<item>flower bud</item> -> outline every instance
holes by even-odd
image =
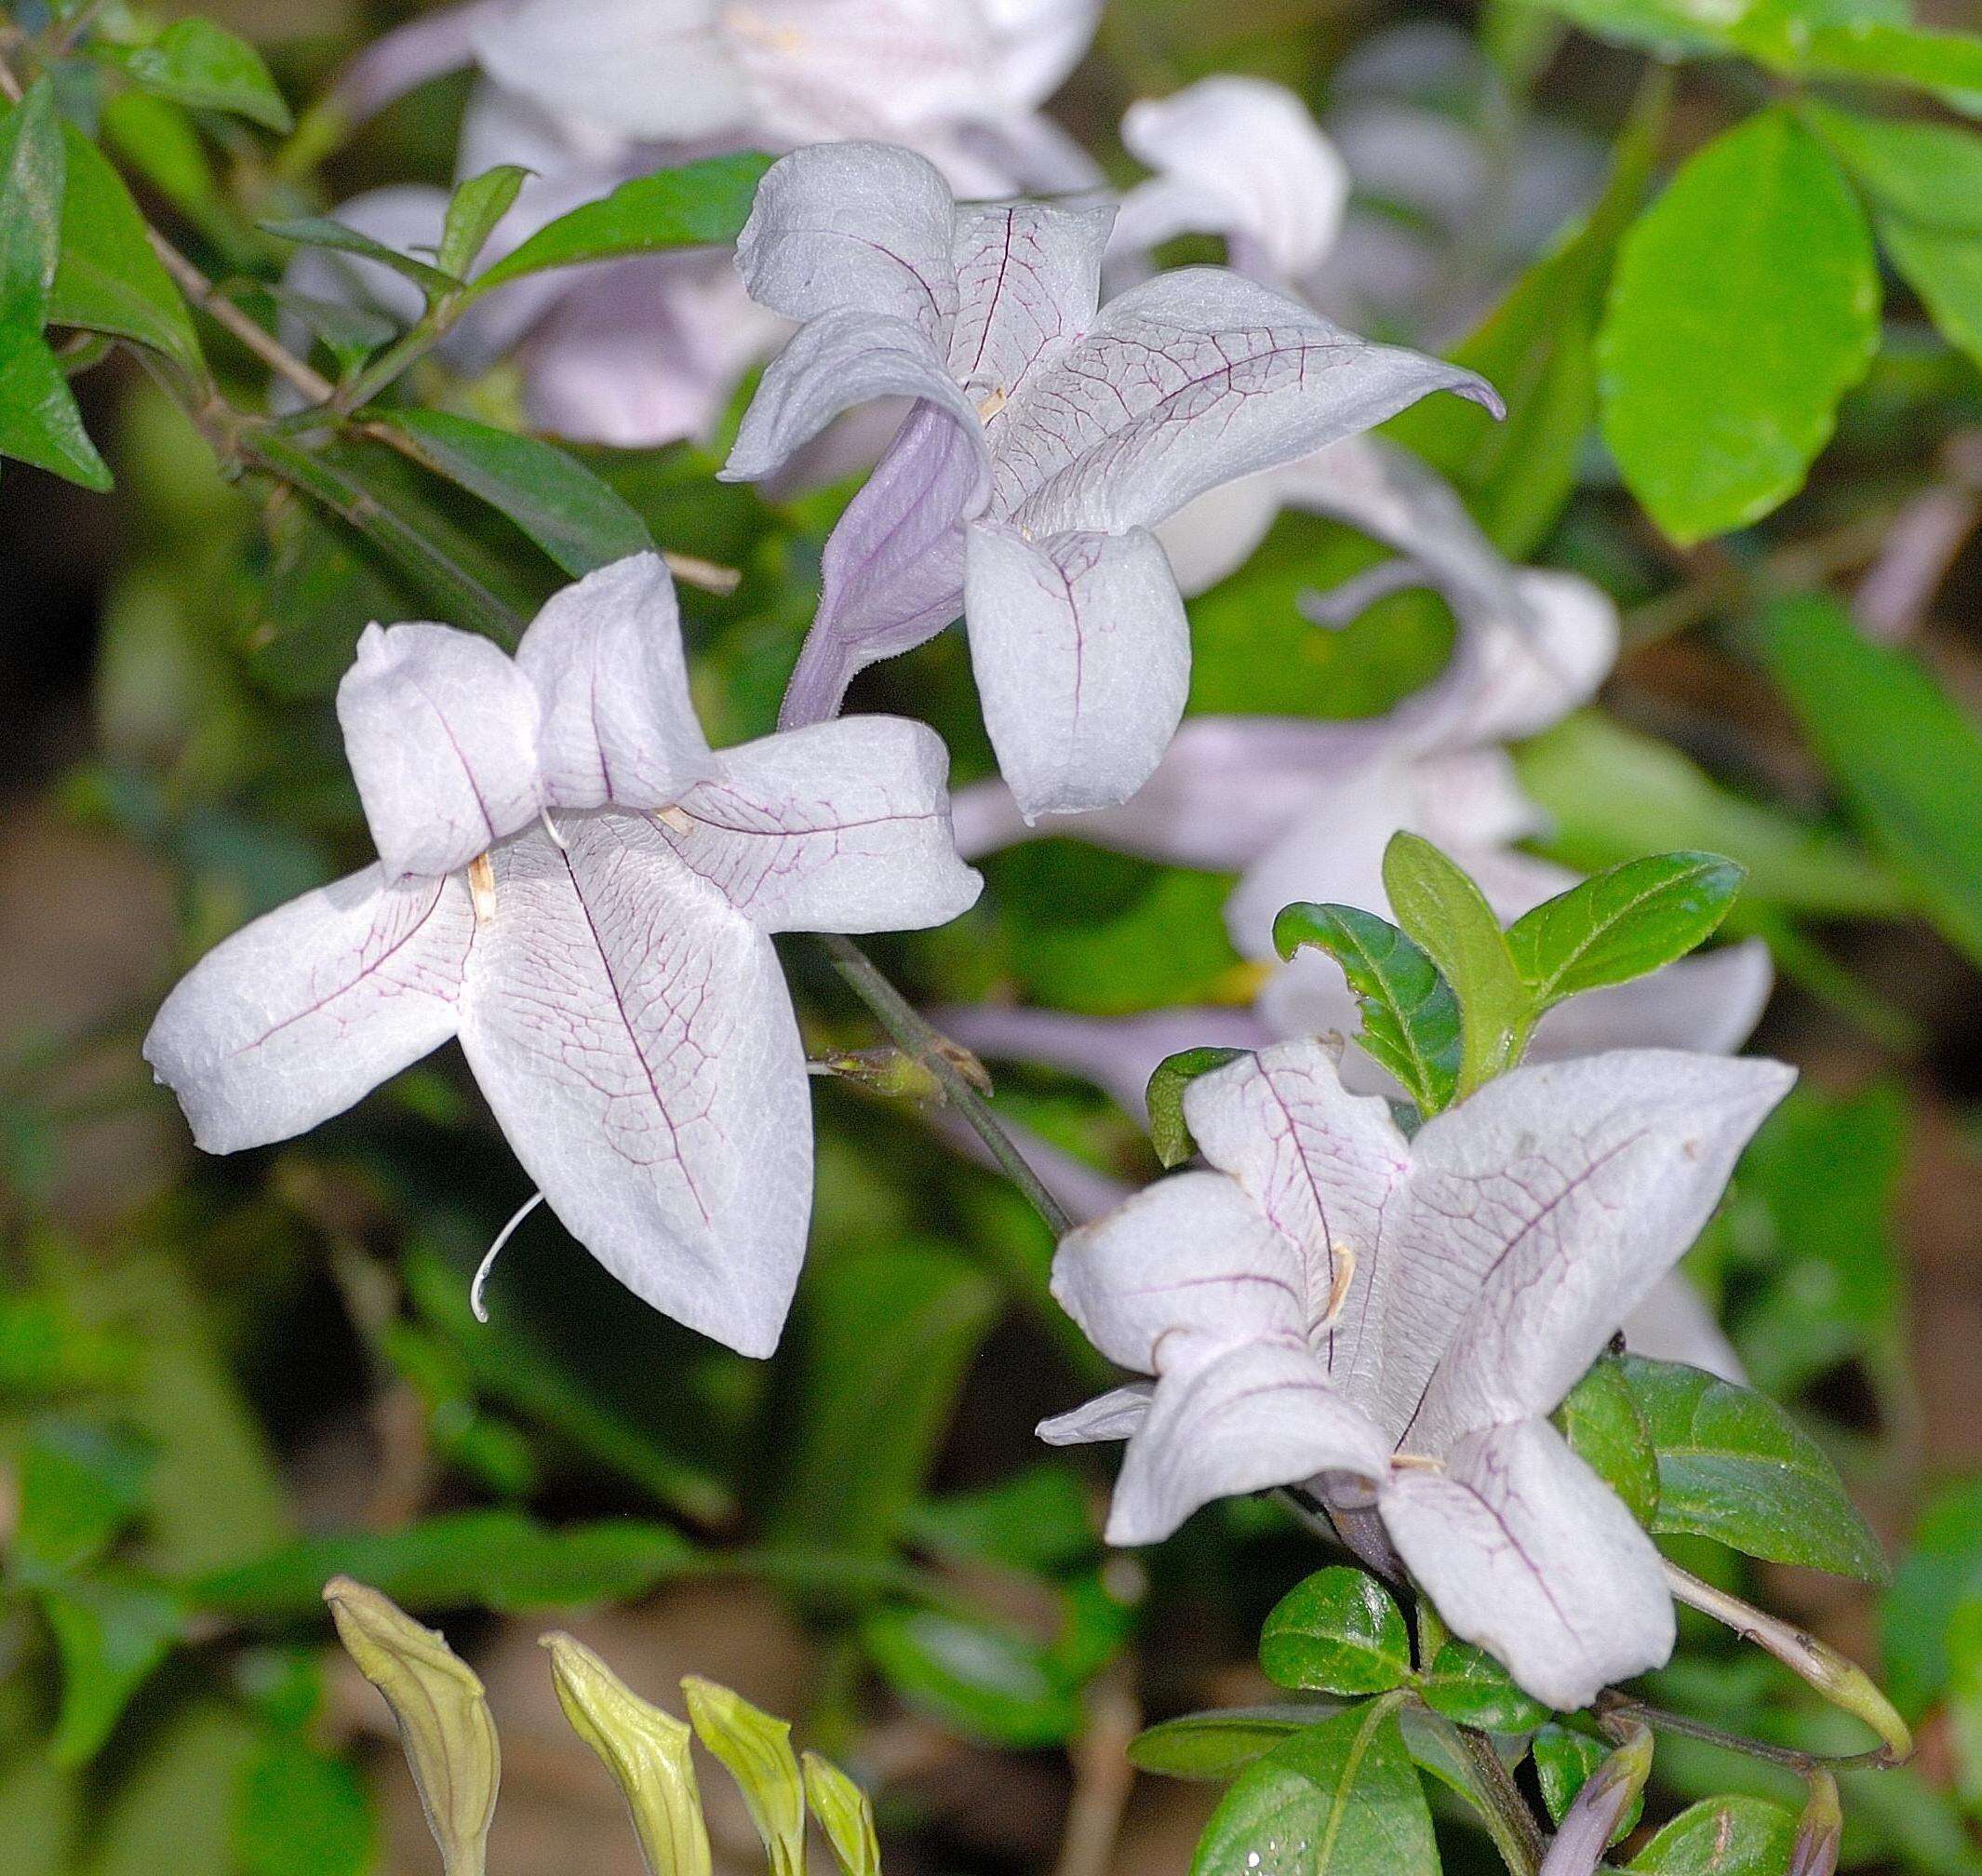
[[[1842,1818],[1836,1779],[1827,1772],[1814,1771],[1809,1774],[1809,1799],[1801,1816],[1790,1856],[1788,1876],[1834,1876],[1838,1862]]]
[[[694,1675],[682,1682],[691,1722],[704,1747],[722,1762],[738,1785],[770,1859],[771,1876],[805,1876],[805,1789],[790,1742],[790,1723],[765,1713],[728,1688]]]
[[[1588,1776],[1567,1810],[1542,1865],[1540,1876],[1592,1876],[1626,1812],[1642,1791],[1651,1769],[1654,1752],[1653,1735],[1643,1724],[1633,1722],[1627,1739]]]
[[[634,1695],[597,1655],[568,1634],[552,1633],[541,1639],[550,1653],[557,1697],[569,1724],[605,1764],[626,1798],[647,1866],[653,1876],[710,1876],[710,1844],[690,1754],[689,1725]]]
[[[417,1624],[383,1594],[341,1575],[328,1583],[322,1594],[333,1615],[342,1645],[365,1676],[379,1689],[393,1712],[405,1753],[448,1876],[483,1876],[487,1839],[501,1779],[498,1738],[479,1679],[449,1647],[442,1636]]]
[[[822,1827],[845,1876],[879,1876],[880,1857],[872,1805],[867,1794],[839,1768],[814,1751],[802,1754],[805,1789],[813,1814]]]

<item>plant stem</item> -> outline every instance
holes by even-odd
[[[161,233],[148,223],[145,230],[154,251],[186,295],[263,364],[313,404],[322,404],[333,395],[335,386],[232,302],[207,275]]]
[[[1605,1690],[1599,1697],[1594,1709],[1600,1717],[1619,1716],[1639,1721],[1656,1731],[1671,1733],[1806,1775],[1827,1769],[1891,1769],[1898,1761],[1884,1745],[1855,1754],[1819,1754],[1761,1741],[1650,1704],[1615,1690]]]
[[[1471,1772],[1481,1802],[1480,1816],[1511,1876],[1537,1876],[1546,1849],[1543,1836],[1531,1809],[1487,1735],[1446,1720],[1427,1707],[1424,1710],[1434,1730],[1440,1732],[1449,1749],[1464,1760]]]

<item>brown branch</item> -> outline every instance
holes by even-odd
[[[1054,1876],[1105,1876],[1112,1863],[1135,1772],[1127,1750],[1141,1726],[1141,1710],[1125,1673],[1118,1669],[1099,1679],[1089,1691],[1084,1725],[1070,1752],[1076,1779]]]

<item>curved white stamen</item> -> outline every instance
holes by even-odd
[[[498,1255],[523,1221],[543,1201],[544,1194],[539,1190],[523,1203],[499,1233],[484,1256],[471,1282],[470,1295],[471,1308],[476,1321],[486,1323],[489,1320],[484,1298],[485,1289]]]
[[[545,832],[554,844],[561,851],[567,851],[567,843],[552,819],[547,807],[541,807],[540,817]]]

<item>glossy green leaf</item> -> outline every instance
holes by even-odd
[[[1307,1728],[1240,1773],[1205,1827],[1192,1864],[1192,1876],[1433,1876],[1440,1866],[1425,1794],[1388,1702],[1379,1699]]]
[[[1194,1156],[1198,1148],[1183,1112],[1183,1092],[1194,1079],[1237,1060],[1244,1052],[1230,1048],[1204,1046],[1175,1052],[1158,1065],[1147,1084],[1145,1103],[1149,1114],[1151,1140],[1161,1165],[1172,1169]]]
[[[757,185],[773,159],[758,153],[743,152],[694,162],[624,182],[601,200],[585,205],[547,224],[478,277],[472,290],[476,293],[526,274],[600,259],[731,242],[740,234],[754,200]]]
[[[1449,985],[1423,951],[1405,933],[1376,915],[1346,905],[1299,903],[1286,907],[1276,918],[1272,935],[1277,952],[1289,960],[1302,945],[1313,945],[1336,959],[1361,1012],[1360,1046],[1396,1078],[1424,1116],[1430,1117],[1451,1104],[1460,1066],[1461,1027],[1459,1005]]]
[[[279,310],[295,319],[329,348],[342,369],[348,369],[398,335],[400,328],[391,320],[368,307],[301,293],[278,284],[265,289]]]
[[[174,21],[154,43],[129,53],[122,61],[127,74],[144,89],[190,107],[218,111],[244,117],[279,134],[290,130],[294,119],[257,50],[242,39],[208,20],[195,18]]]
[[[1268,1679],[1282,1687],[1349,1695],[1378,1694],[1402,1684],[1412,1672],[1409,1635],[1400,1611],[1387,1589],[1366,1571],[1340,1564],[1315,1573],[1285,1595],[1267,1616],[1260,1637],[1260,1663]]]
[[[1146,1728],[1129,1745],[1128,1757],[1138,1769],[1159,1776],[1194,1780],[1225,1781],[1334,1709],[1332,1706],[1287,1705],[1242,1708],[1185,1715]]]
[[[35,1423],[18,1459],[19,1513],[10,1548],[10,1568],[18,1578],[38,1583],[99,1560],[140,1512],[153,1455],[147,1446],[130,1436],[86,1422],[50,1417]]]
[[[1813,74],[1879,80],[1923,89],[1961,110],[1975,114],[1982,93],[1982,38],[1971,34],[1934,32],[1889,20],[1868,19],[1818,25],[1803,36],[1794,66]]]
[[[1530,1748],[1541,1793],[1551,1819],[1559,1825],[1588,1776],[1610,1756],[1613,1748],[1594,1736],[1551,1722],[1538,1728]],[[1628,1804],[1608,1841],[1614,1844],[1635,1829],[1642,1812],[1642,1791]]]
[[[381,419],[417,443],[422,459],[439,474],[497,508],[534,542],[567,573],[576,578],[627,556],[654,548],[645,523],[624,500],[569,453],[548,443],[447,412],[412,409],[381,413]]]
[[[112,488],[112,475],[87,436],[67,380],[48,345],[31,325],[0,323],[0,454],[33,464],[99,493]]]
[[[41,1607],[56,1639],[62,1681],[61,1703],[48,1751],[58,1765],[77,1766],[96,1757],[137,1691],[163,1661],[185,1627],[186,1612],[180,1599],[167,1589],[121,1573],[73,1577],[41,1594]]]
[[[407,1607],[428,1611],[481,1606],[498,1609],[537,1609],[633,1597],[683,1572],[694,1554],[686,1540],[672,1527],[625,1519],[553,1527],[514,1511],[487,1510],[438,1515],[395,1531],[303,1539],[260,1560],[197,1576],[185,1586],[188,1600],[197,1608],[245,1618],[288,1616],[315,1611],[328,1578],[352,1575]]]
[[[1694,951],[1721,925],[1740,890],[1745,874],[1738,864],[1712,853],[1667,852],[1627,863],[1580,883],[1526,913],[1508,929],[1507,940],[1519,970],[1533,994],[1537,1010],[1546,1010],[1570,997],[1641,977]]]
[[[1461,1097],[1518,1061],[1533,1006],[1498,919],[1474,882],[1433,845],[1410,832],[1399,832],[1391,838],[1382,862],[1385,888],[1399,925],[1425,953],[1452,989],[1461,1014],[1462,1044],[1457,1092]]]
[[[1613,1357],[1600,1357],[1551,1416],[1572,1448],[1616,1493],[1641,1524],[1652,1524],[1659,1496],[1658,1462],[1646,1421],[1621,1367]]]
[[[1884,215],[1879,219],[1879,235],[1895,269],[1916,293],[1945,339],[1982,365],[1982,231],[1949,229],[1913,221],[1896,215]]]
[[[60,253],[65,154],[51,79],[38,78],[20,103],[0,119],[0,326],[40,330]]]
[[[348,253],[383,265],[414,283],[430,300],[460,290],[462,285],[459,278],[428,262],[388,247],[370,236],[325,214],[263,221],[260,225],[268,234],[301,245]]]
[[[1631,489],[1667,534],[1686,543],[1755,521],[1795,492],[1832,431],[1839,398],[1868,369],[1879,338],[1879,278],[1870,234],[1862,208],[1828,152],[1785,109],[1753,115],[1693,157],[1624,240],[1599,345],[1603,434]]]
[[[1878,1541],[1852,1503],[1824,1451],[1767,1397],[1691,1367],[1625,1356],[1621,1362],[1657,1454],[1660,1493],[1653,1531],[1709,1537],[1766,1561],[1801,1564],[1873,1582],[1884,1581],[1889,1571]]]
[[[876,1667],[899,1695],[967,1734],[1002,1747],[1024,1749],[1061,1744],[1079,1731],[1083,1713],[1078,1681],[1056,1661],[1049,1648],[998,1626],[935,1610],[891,1608],[876,1611],[863,1625],[862,1639]]]
[[[1456,1723],[1493,1733],[1520,1733],[1540,1724],[1550,1709],[1523,1692],[1494,1657],[1475,1645],[1453,1639],[1440,1645],[1421,1679],[1419,1690],[1428,1707]]]
[[[1948,939],[1982,960],[1982,733],[1922,666],[1906,653],[1868,641],[1841,607],[1825,599],[1811,598],[1778,605],[1768,621],[1767,652],[1770,673],[1794,710],[1801,728],[1868,837],[1902,875]]]
[[[368,1876],[376,1857],[378,1829],[366,1786],[350,1765],[321,1753],[294,1734],[270,1731],[240,1771],[234,1796],[233,1845],[240,1876]]]
[[[1809,99],[1799,106],[1802,117],[1821,137],[1881,208],[1926,227],[1982,234],[1982,134],[1942,123],[1872,115]]]
[[[466,180],[456,187],[448,206],[436,259],[441,271],[464,278],[494,230],[512,207],[529,171],[521,165],[501,164]]]
[[[1961,1609],[1982,1599],[1982,1477],[1947,1486],[1932,1500],[1917,1526],[1881,1604],[1881,1650],[1887,1691],[1904,1716],[1916,1722],[1946,1690],[1951,1674],[1948,1632]]]
[[[1796,1828],[1796,1815],[1781,1805],[1759,1797],[1732,1795],[1697,1802],[1664,1827],[1626,1868],[1641,1876],[1787,1876]]]

